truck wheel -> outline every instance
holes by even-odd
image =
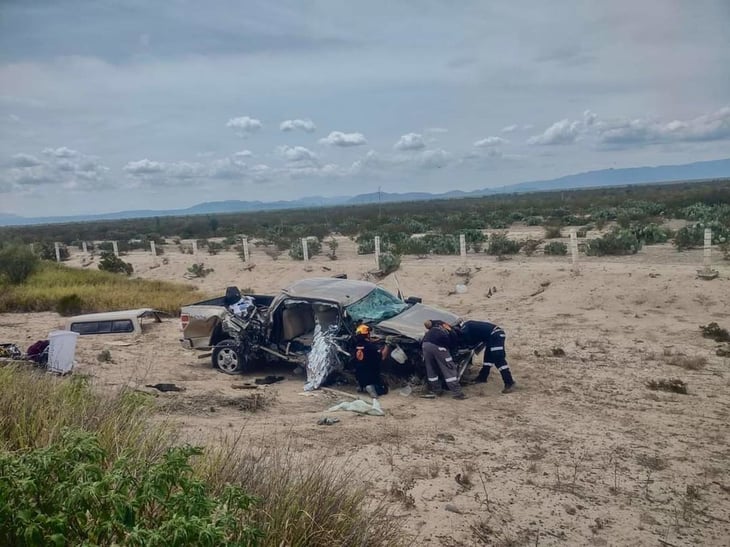
[[[227,374],[236,374],[240,373],[244,370],[246,362],[246,357],[240,355],[238,346],[235,341],[228,339],[220,342],[213,348],[212,357],[212,363],[214,367]]]

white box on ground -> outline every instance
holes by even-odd
[[[64,374],[71,371],[74,365],[76,342],[79,334],[75,332],[63,330],[57,330],[49,332],[49,344],[48,369],[53,372]]]

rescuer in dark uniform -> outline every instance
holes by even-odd
[[[356,327],[355,340],[355,356],[354,361],[355,375],[359,387],[358,391],[366,391],[370,396],[375,398],[388,392],[388,387],[381,377],[381,363],[387,357],[388,351],[387,345],[380,350],[377,344],[370,339],[371,328],[367,325],[363,324]]]
[[[504,385],[502,393],[510,393],[517,387],[506,359],[505,345],[506,335],[502,328],[490,322],[469,320],[462,323],[456,330],[467,344],[474,345],[481,342],[485,343],[483,366],[475,380],[478,383],[486,383],[493,365],[500,372]]]

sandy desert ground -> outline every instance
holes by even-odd
[[[715,259],[721,277],[709,282],[695,278],[702,251],[678,253],[669,245],[647,247],[635,256],[615,258],[581,258],[579,276],[571,271],[570,257],[518,257],[503,262],[486,255],[469,255],[467,262],[473,273],[466,294],[453,294],[461,261],[458,257],[405,258],[396,276],[404,292],[469,318],[484,318],[502,325],[508,334],[508,357],[520,390],[503,396],[499,376],[494,374],[486,386],[466,385],[466,401],[405,396],[395,389],[381,399],[386,417],[365,417],[338,411],[340,422],[328,427],[316,424],[337,397],[323,392],[302,396],[303,381],[284,366],[285,381],[261,389],[272,403],[254,414],[241,410],[239,402],[250,395],[231,386],[272,372],[264,368],[242,377],[226,376],[178,345],[179,323],[175,318],[154,327],[139,339],[92,337],[79,338],[76,373],[89,373],[100,388],[173,382],[187,391],[158,395],[165,411],[194,442],[210,442],[241,431],[255,444],[291,443],[301,452],[359,469],[374,498],[388,500],[416,545],[663,545],[667,546],[730,545],[730,358],[716,356],[717,343],[702,337],[698,326],[714,321],[730,329],[730,263]],[[253,248],[254,269],[247,272],[234,252],[198,258],[215,272],[193,284],[214,295],[230,285],[273,293],[299,277],[344,273],[357,280],[374,266],[372,257],[355,255],[354,243],[342,238],[336,262],[320,256],[306,264],[283,257],[276,261]],[[0,337],[26,347],[63,321],[55,313],[25,315],[0,314]],[[168,263],[155,267],[151,254],[138,252],[126,256],[141,277],[183,281],[183,273],[196,260],[169,247],[165,253]],[[690,391],[686,395],[648,389],[647,381],[672,378],[684,379]],[[98,364],[96,355],[109,348],[114,362]],[[80,267],[81,257],[76,253],[69,263]],[[382,285],[396,289],[392,275]]]

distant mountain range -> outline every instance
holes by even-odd
[[[185,209],[153,210],[132,210],[113,213],[67,216],[41,217],[29,217],[0,213],[0,226],[56,223],[153,217],[245,212],[344,205],[357,205],[381,202],[385,203],[484,196],[488,195],[627,185],[633,184],[730,178],[730,159],[707,161],[678,165],[596,170],[552,179],[519,183],[495,188],[487,188],[468,192],[457,190],[436,194],[424,192],[396,193],[370,193],[353,196],[324,197],[318,196],[301,198],[296,200],[267,202],[231,200],[201,203]]]

